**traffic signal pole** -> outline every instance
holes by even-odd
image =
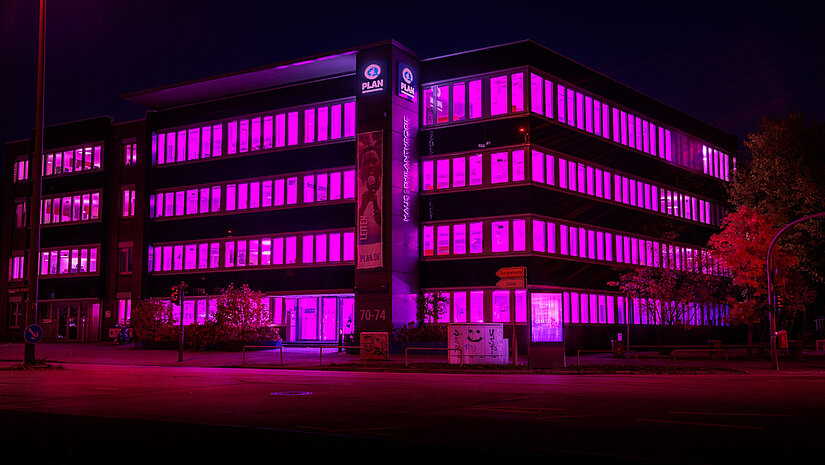
[[[184,333],[184,327],[183,323],[184,309],[183,307],[184,299],[183,300],[185,283],[181,281],[178,287],[178,291],[177,298],[180,311],[179,318],[180,332],[179,345],[178,358],[178,362],[183,362]]]

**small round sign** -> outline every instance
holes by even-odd
[[[41,341],[43,336],[43,329],[39,325],[35,324],[30,324],[24,331],[24,338],[25,342],[31,344],[35,344]]]

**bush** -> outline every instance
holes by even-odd
[[[176,340],[177,330],[173,330],[174,319],[172,313],[172,307],[171,303],[164,304],[158,301],[148,300],[142,300],[133,311],[131,317],[131,327],[134,340],[140,342],[170,342]]]
[[[263,305],[261,292],[249,290],[248,284],[236,289],[231,283],[217,299],[217,310],[215,316],[215,323],[217,332],[216,337],[218,342],[247,342],[272,340],[277,333],[277,329],[269,325],[269,315]]]
[[[431,324],[417,325],[416,322],[411,322],[407,325],[393,328],[392,333],[392,342],[446,342],[447,338],[448,324]]]

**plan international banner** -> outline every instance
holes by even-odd
[[[378,131],[358,134],[357,139],[358,148],[357,157],[357,205],[358,209],[357,234],[357,269],[363,269],[378,268],[383,266],[382,245],[383,197],[383,131]]]

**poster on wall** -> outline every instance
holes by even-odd
[[[357,139],[358,148],[357,157],[357,233],[357,269],[363,269],[383,267],[382,245],[383,197],[383,131],[378,131],[358,134]]]

